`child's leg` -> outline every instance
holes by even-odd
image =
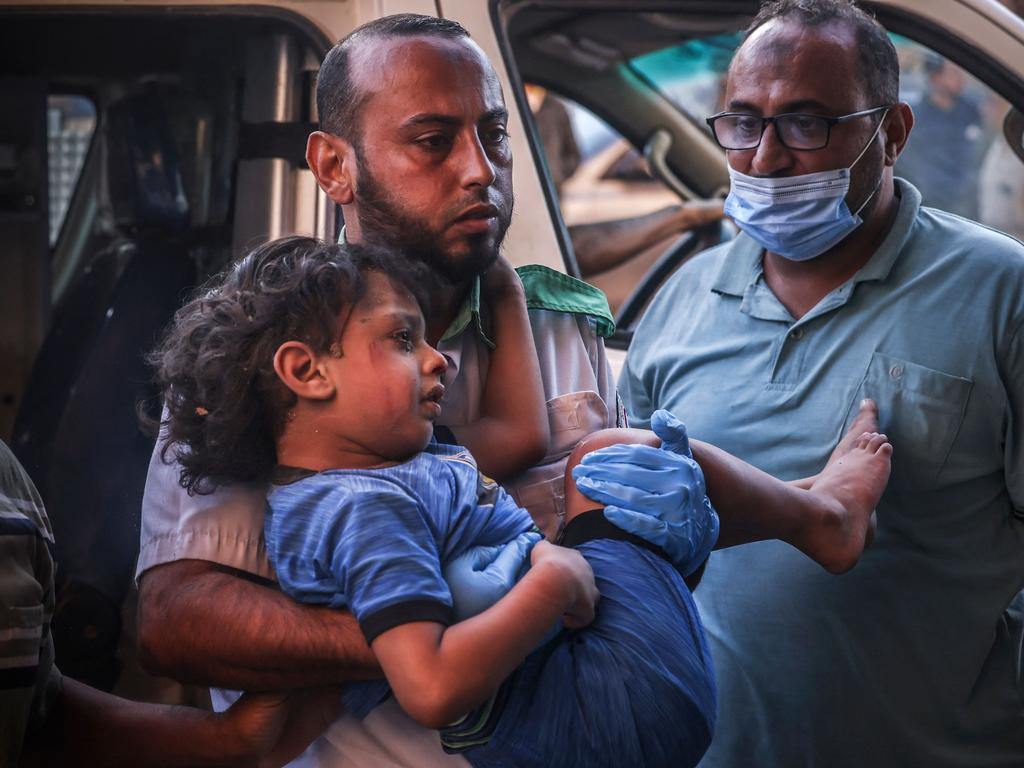
[[[708,444],[690,440],[693,453],[704,473],[710,498],[720,517],[719,548],[761,540],[780,539],[799,549],[828,570],[837,573],[853,568],[873,530],[873,512],[888,480],[892,447],[883,436],[870,430],[878,425],[873,403],[864,408],[820,475],[805,481],[785,483]],[[639,430],[603,430],[581,441],[569,459],[566,476],[566,523],[585,511],[602,507],[577,490],[570,473],[585,453],[616,443],[661,444],[653,434]]]
[[[691,448],[704,473],[709,496],[720,516],[719,548],[761,540],[776,539],[789,543],[833,573],[843,573],[854,566],[874,531],[874,510],[888,482],[892,447],[883,435],[878,435],[877,407],[869,400],[818,476],[790,483],[785,483],[708,444],[691,441]]]
[[[572,470],[586,454],[615,444],[644,444],[659,448],[662,442],[650,431],[637,429],[609,428],[593,433],[582,439],[576,446],[570,455],[567,464],[565,476],[565,513],[564,524],[568,524],[576,517],[584,512],[603,508],[604,505],[590,499],[578,490],[572,475]]]
[[[680,573],[663,557],[648,550],[644,542],[615,540],[622,532],[614,529],[609,536],[584,534],[575,547],[591,565],[601,597],[593,623],[579,630],[565,631],[530,655],[510,680],[508,696],[492,742],[465,756],[475,766],[523,766],[530,768],[557,765],[563,768],[613,768],[644,765],[654,768],[685,768],[695,765],[710,743],[717,709],[713,669],[697,609]],[[661,442],[649,431],[613,429],[599,432],[585,438],[570,457],[566,488],[566,525],[604,521],[603,514],[585,515],[603,507],[580,494],[571,478],[571,469],[587,452],[618,443],[641,443],[658,446]]]

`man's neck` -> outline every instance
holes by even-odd
[[[462,283],[454,284],[440,278],[427,288],[426,305],[424,309],[426,324],[426,336],[428,343],[435,347],[457,316],[473,285],[475,277]],[[344,230],[346,242],[359,244],[365,241],[358,216],[353,212],[346,211],[346,220],[352,223],[346,225]]]
[[[825,296],[848,280],[868,262],[877,250],[892,226],[898,206],[892,179],[887,178],[879,190],[879,199],[864,224],[833,249],[819,257],[807,261],[797,262],[770,252],[764,253],[763,268],[766,282],[774,294],[795,319],[799,319],[816,306]]]
[[[458,315],[473,286],[474,278],[462,283],[455,284],[442,280],[437,280],[427,290],[427,304],[424,310],[426,325],[426,339],[429,344],[436,347],[440,340]]]

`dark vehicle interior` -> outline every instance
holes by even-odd
[[[0,432],[32,476],[46,504],[58,544],[58,605],[53,626],[59,664],[66,673],[100,688],[111,690],[117,677],[123,605],[131,587],[138,548],[140,503],[154,435],[140,427],[139,407],[158,418],[158,401],[144,357],[187,294],[277,219],[280,230],[293,226],[281,181],[305,166],[301,154],[313,115],[310,100],[314,69],[327,43],[283,17],[225,14],[154,12],[5,12],[0,27],[0,231],[6,245],[0,256],[6,278],[0,286],[0,338],[7,362],[0,371]]]

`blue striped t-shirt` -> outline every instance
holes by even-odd
[[[368,642],[390,628],[414,621],[434,621],[447,625],[453,622],[452,595],[442,575],[443,566],[473,546],[505,544],[532,527],[532,519],[493,481],[481,475],[466,448],[433,444],[425,451],[396,467],[362,470],[329,470],[310,475],[289,484],[271,486],[265,524],[268,552],[283,591],[301,602],[349,609],[360,623]]]

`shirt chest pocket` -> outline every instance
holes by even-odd
[[[547,408],[551,439],[548,454],[544,461],[550,461],[564,457],[572,450],[581,439],[599,430],[609,426],[609,412],[608,407],[598,394],[592,391],[580,391],[553,398],[547,401]]]
[[[969,379],[936,370],[875,351],[867,368],[862,383],[849,408],[846,424],[850,425],[857,412],[862,398],[873,398],[878,404],[881,429],[893,444],[893,468],[890,485],[893,489],[912,490],[934,488],[961,426],[973,382]]]
[[[579,391],[549,399],[547,405],[551,441],[548,452],[541,464],[528,470],[512,482],[505,483],[506,489],[512,493],[517,503],[528,510],[536,523],[547,535],[552,536],[557,532],[559,521],[564,512],[564,474],[567,456],[581,439],[608,426],[611,418],[608,407],[599,395],[592,391]]]

